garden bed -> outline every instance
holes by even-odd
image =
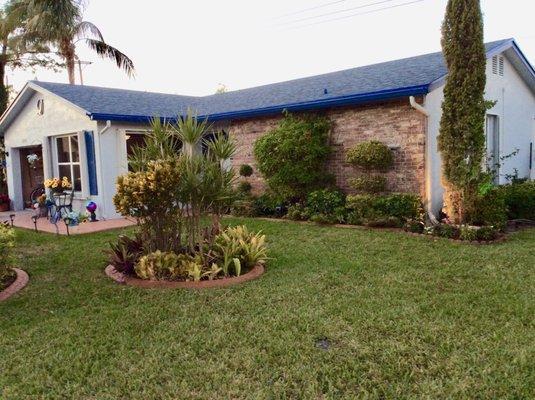
[[[220,288],[232,286],[256,279],[262,275],[265,270],[263,265],[258,264],[245,274],[239,276],[210,280],[206,280],[197,282],[191,281],[167,281],[145,280],[137,278],[133,276],[124,274],[117,271],[112,265],[108,265],[105,270],[106,275],[118,283],[141,288],[170,289],[176,289],[180,288],[187,289],[197,289]]]
[[[6,300],[16,293],[24,288],[27,284],[29,280],[29,276],[25,271],[18,269],[14,269],[15,274],[12,278],[7,281],[0,283],[0,287],[6,287],[0,293],[0,301]],[[1,286],[1,284],[6,284],[6,286]]]

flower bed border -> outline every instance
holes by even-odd
[[[277,222],[291,222],[301,224],[308,224],[318,226],[337,227],[335,228],[353,229],[375,231],[384,231],[396,233],[400,233],[415,237],[424,237],[430,240],[444,239],[453,243],[477,245],[487,245],[498,244],[506,242],[511,232],[501,233],[498,238],[488,241],[470,241],[458,239],[444,237],[422,233],[411,232],[407,231],[402,228],[388,227],[374,227],[362,225],[344,224],[321,224],[311,221],[303,221],[272,217],[274,218],[266,217],[251,217],[254,219],[258,219]],[[242,217],[234,217],[237,218],[244,218]]]
[[[143,280],[135,277],[129,276],[117,271],[112,265],[108,265],[105,270],[106,275],[119,284],[131,286],[148,289],[152,288],[159,289],[175,289],[179,288],[188,289],[199,289],[220,288],[232,286],[256,279],[262,275],[265,271],[264,266],[259,264],[245,274],[235,277],[197,282],[187,281],[165,281]]]
[[[9,286],[2,291],[0,291],[0,302],[6,300],[19,291],[26,287],[29,281],[29,277],[27,273],[22,270],[17,268],[13,268],[17,275],[15,281]]]

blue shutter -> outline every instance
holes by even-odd
[[[98,190],[97,175],[95,153],[95,149],[93,133],[92,131],[84,131],[84,135],[86,150],[87,168],[89,181],[90,195],[98,195]]]

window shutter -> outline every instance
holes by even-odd
[[[90,195],[98,195],[98,190],[97,175],[95,153],[94,137],[92,131],[84,131],[84,136],[86,152],[87,168],[89,184],[90,191]]]

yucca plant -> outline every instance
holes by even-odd
[[[182,143],[182,151],[186,156],[193,157],[195,150],[199,145],[210,129],[210,126],[206,120],[200,120],[189,110],[186,116],[178,118],[174,131]]]

